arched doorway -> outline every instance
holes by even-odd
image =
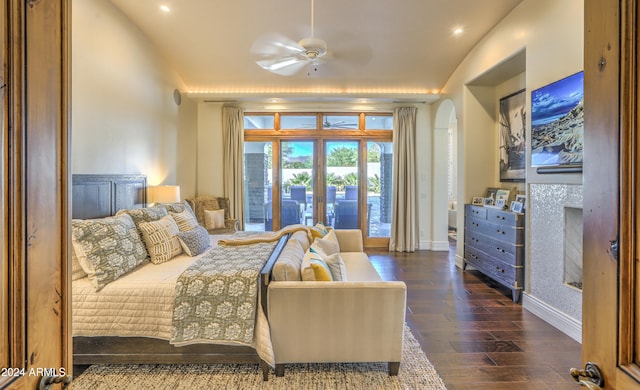
[[[434,157],[433,224],[434,243],[447,242],[447,245],[438,245],[433,249],[440,250],[449,250],[449,237],[455,239],[457,234],[458,192],[457,135],[458,131],[455,106],[450,99],[446,99],[438,106],[435,117],[434,136]]]

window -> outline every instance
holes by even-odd
[[[252,127],[245,129],[245,225],[248,230],[270,231],[295,223],[311,225],[321,221],[327,225],[339,228],[360,228],[371,245],[387,246],[390,229],[390,214],[392,187],[392,139],[393,117],[391,113],[276,113],[272,114],[245,113],[245,124],[250,123]],[[265,131],[254,132],[259,128]]]

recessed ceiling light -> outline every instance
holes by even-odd
[[[453,33],[455,36],[459,36],[463,34],[464,30],[464,28],[462,27],[457,27],[453,29]]]
[[[167,13],[171,11],[169,7],[166,5],[160,5],[160,10]]]

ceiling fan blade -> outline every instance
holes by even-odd
[[[264,69],[277,74],[285,76],[290,76],[300,71],[309,61],[304,58],[294,56],[290,56],[286,57],[271,59],[266,59],[255,61],[259,66]]]
[[[275,33],[269,33],[260,37],[252,44],[251,51],[254,54],[265,57],[286,56],[290,56],[294,54],[305,54],[305,49],[296,42],[283,35]]]

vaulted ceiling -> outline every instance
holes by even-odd
[[[111,0],[149,39],[167,59],[184,82],[186,91],[193,96],[212,99],[232,95],[249,98],[253,96],[289,96],[321,98],[354,97],[386,97],[430,100],[438,94],[452,72],[481,38],[522,0],[316,0],[313,12],[314,36],[326,41],[329,54],[325,63],[306,67],[293,76],[283,76],[263,69],[255,63],[259,58],[251,49],[257,41],[275,33],[294,42],[311,35],[311,0],[237,0],[231,1],[199,0]],[[464,29],[460,35],[453,34],[456,28]]]

